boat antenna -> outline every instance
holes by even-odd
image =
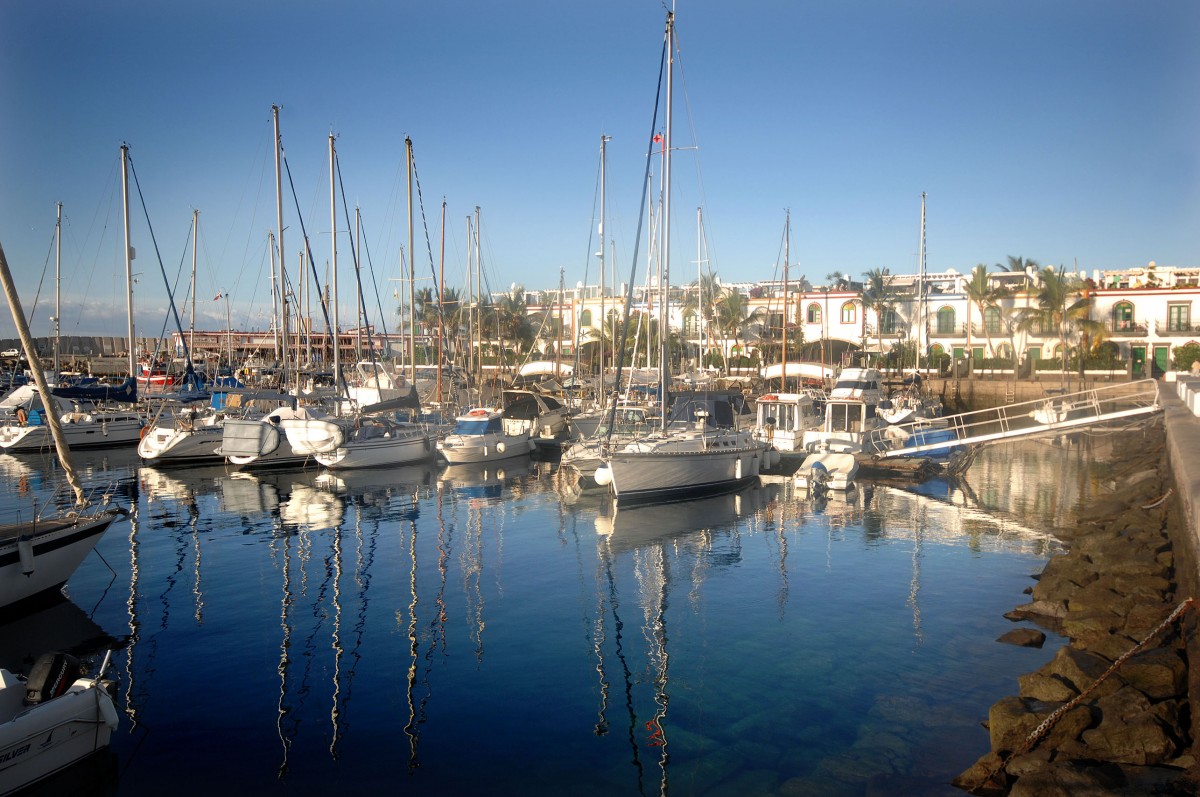
[[[2,245],[0,245],[0,280],[12,314],[17,331],[45,409],[45,417],[50,429],[60,461],[66,474],[67,479],[75,494],[77,506],[84,507],[87,503],[82,485],[69,458],[69,447],[61,426],[61,421],[57,413],[53,411],[54,399],[48,386],[42,369],[40,360],[16,291]]]

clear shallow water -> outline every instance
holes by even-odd
[[[437,794],[863,794],[868,784],[923,782],[927,794],[961,794],[944,784],[987,750],[987,707],[1054,654],[994,642],[1011,625],[1003,619],[1055,546],[1044,532],[1102,481],[1077,448],[1028,443],[991,449],[973,466],[965,490],[934,481],[917,494],[885,485],[866,485],[851,498],[814,503],[792,494],[790,482],[769,482],[734,496],[616,511],[605,497],[567,492],[551,464],[516,459],[495,469],[423,467],[331,477],[314,471],[248,476],[219,468],[158,470],[140,466],[133,451],[76,454],[89,484],[121,483],[118,500],[136,511],[111,529],[68,585],[71,602],[40,625],[59,634],[45,645],[89,647],[106,634],[126,643],[114,658],[123,723],[114,738],[118,794],[359,794],[404,787]],[[59,483],[52,461],[0,455],[0,507],[25,507]],[[39,617],[0,629],[0,651],[11,659],[41,642],[26,631]]]

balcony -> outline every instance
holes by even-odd
[[[929,334],[930,338],[965,338],[967,335],[967,324],[964,322],[958,324],[942,326],[934,324],[930,329]]]
[[[1135,338],[1146,337],[1148,333],[1148,325],[1145,321],[1140,322],[1131,320],[1110,319],[1105,324],[1105,330],[1107,335],[1111,337],[1126,337]]]
[[[990,329],[986,329],[986,325],[979,323],[971,323],[971,333],[973,337],[983,338],[990,337],[994,338],[1007,336],[1007,331],[1000,327],[994,327]],[[1034,336],[1040,336],[1045,333],[1035,332],[1029,333]]]
[[[1155,335],[1162,337],[1200,337],[1200,325],[1190,323],[1190,318],[1187,322],[1177,319],[1170,319],[1165,321],[1156,319],[1154,324],[1155,328]]]

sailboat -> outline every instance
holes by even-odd
[[[660,358],[660,400],[663,404],[662,425],[659,431],[612,450],[593,476],[599,485],[610,484],[617,501],[625,504],[677,499],[692,495],[735,490],[757,480],[768,445],[755,438],[751,429],[737,429],[733,422],[734,408],[728,402],[686,403],[673,407],[669,416],[666,409],[668,379],[665,334],[660,334],[663,354]],[[669,280],[665,277],[669,270],[673,77],[675,48],[674,13],[668,10],[665,30],[666,86],[666,123],[662,146],[664,194],[661,255],[663,264],[664,308]]]
[[[120,386],[49,387],[42,378],[35,386],[26,385],[20,388],[21,402],[0,427],[0,449],[13,453],[25,453],[47,451],[56,444],[47,421],[51,415],[62,422],[65,439],[72,448],[110,448],[137,444],[144,424],[142,417],[135,409],[115,408],[114,402],[133,405],[137,400],[135,383],[132,376],[135,372],[132,295],[132,250],[129,239],[128,186],[128,146],[123,144],[121,148],[124,206],[129,325],[128,343],[130,351],[130,379]],[[33,348],[26,353],[33,372],[41,373],[40,359]]]
[[[40,657],[26,680],[0,668],[0,791],[6,794],[41,780],[107,746],[119,719],[112,699],[100,681],[109,662],[108,654],[95,678],[83,678],[78,663],[63,655]],[[56,415],[47,418],[61,462],[77,498],[75,511],[0,526],[0,610],[10,610],[18,603],[59,589],[122,512],[116,508],[91,508],[71,463],[68,444]],[[0,278],[24,349],[31,362],[37,362],[35,349],[3,250],[0,246]],[[33,368],[34,378],[44,395],[50,394],[41,368]]]

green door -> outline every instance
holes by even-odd
[[[1136,379],[1145,375],[1146,361],[1146,346],[1131,346],[1132,374]]]
[[[1153,362],[1152,376],[1156,378],[1165,374],[1169,367],[1169,346],[1164,346],[1154,345],[1153,350],[1154,359]]]

